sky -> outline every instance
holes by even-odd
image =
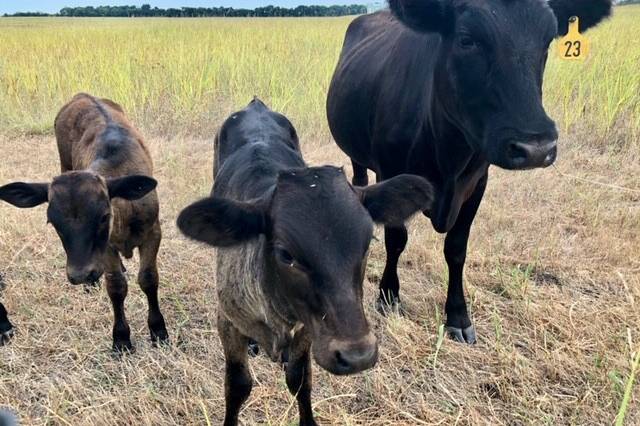
[[[352,0],[148,0],[144,1],[128,0],[0,0],[0,15],[6,13],[14,13],[18,11],[35,11],[52,13],[57,12],[62,8],[66,6],[88,6],[111,5],[141,5],[146,3],[154,7],[164,8],[188,6],[195,7],[206,7],[221,6],[239,8],[252,8],[270,5],[274,5],[284,7],[294,7],[300,5],[324,5],[362,3],[364,1]]]

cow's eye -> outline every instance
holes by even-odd
[[[111,214],[110,213],[106,213],[108,214],[103,215],[100,221],[101,225],[105,225],[109,223],[111,218]]]
[[[480,46],[479,45],[477,41],[472,37],[468,35],[462,35],[458,37],[458,41],[457,42],[459,47],[464,50],[471,50],[475,49]]]
[[[279,262],[287,266],[291,267],[295,266],[295,260],[293,256],[286,250],[282,248],[276,248],[275,251],[276,257]]]

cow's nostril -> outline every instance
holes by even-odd
[[[512,142],[509,144],[508,151],[509,157],[514,160],[526,160],[528,156],[528,151],[523,143],[519,142]]]
[[[344,357],[342,352],[338,350],[335,353],[336,362],[341,369],[348,370],[351,368],[351,364]]]

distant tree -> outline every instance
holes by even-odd
[[[140,7],[134,6],[106,6],[66,7],[60,10],[57,16],[70,17],[200,17],[311,17],[357,15],[367,13],[367,8],[363,5],[325,6],[300,6],[290,9],[271,5],[254,9],[238,9],[221,7],[201,8],[188,7],[163,9],[153,7],[149,4],[144,4]],[[8,16],[51,16],[46,14],[23,12]]]

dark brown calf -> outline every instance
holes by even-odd
[[[153,342],[168,340],[164,319],[159,308],[157,292],[159,282],[156,261],[161,238],[158,198],[155,189],[157,183],[152,177],[152,160],[142,137],[125,116],[121,107],[109,100],[96,98],[86,94],[78,94],[62,108],[55,121],[55,130],[63,173],[50,183],[13,183],[0,188],[0,199],[22,208],[32,207],[48,202],[47,218],[59,235],[67,255],[67,274],[70,284],[95,283],[104,274],[108,293],[114,309],[113,350],[132,349],[130,330],[125,317],[124,302],[127,295],[127,284],[120,256],[130,259],[135,248],[139,249],[140,261],[138,283],[147,296],[149,307],[148,322]]]

